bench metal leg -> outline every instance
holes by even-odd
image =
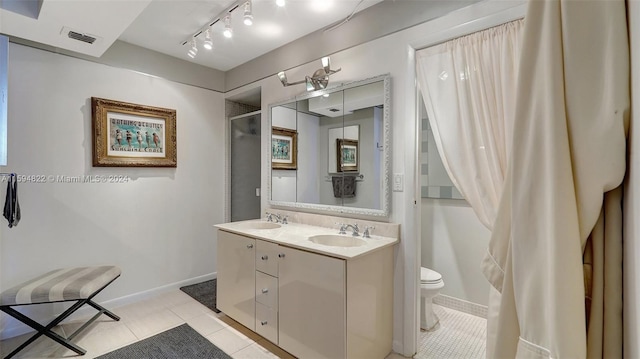
[[[38,331],[26,341],[13,351],[7,355],[4,359],[9,359],[40,337],[44,335],[48,337],[69,349],[80,355],[84,355],[87,351],[72,343],[71,340],[100,316],[104,314],[116,321],[121,320],[118,316],[91,300],[93,298],[115,280],[117,277],[92,294],[89,298],[79,300],[48,324],[44,326],[19,312],[10,306],[0,306],[0,310],[6,313],[27,325]],[[85,304],[87,304],[100,311],[67,338],[65,338],[52,331],[53,328],[76,311]],[[40,305],[45,303],[36,303]]]
[[[36,330],[37,332],[21,345],[4,358],[7,359],[12,357],[27,346],[43,335],[45,335],[53,340],[80,355],[84,355],[87,351],[80,347],[70,342],[70,341],[51,330],[54,327],[84,304],[84,300],[83,300],[76,303],[62,314],[45,326],[43,326],[30,318],[10,307],[0,307],[1,310]]]

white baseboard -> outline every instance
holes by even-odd
[[[117,298],[97,303],[108,309],[115,308],[144,300],[149,299],[184,286],[194,284],[213,279],[217,277],[217,272],[213,272],[208,274],[172,283],[151,289]],[[6,315],[6,318],[11,318],[13,322],[0,332],[0,341],[35,331],[26,325]],[[64,321],[65,322],[79,318],[91,316],[95,314],[96,310],[89,306],[84,306]],[[40,323],[48,323],[56,317],[54,316],[44,318],[35,316],[31,318]],[[3,317],[6,314],[2,313]]]

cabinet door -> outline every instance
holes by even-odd
[[[280,246],[281,257],[279,264],[279,291],[278,295],[279,305],[279,346],[300,358],[346,358],[346,300],[345,261],[343,260]]]
[[[227,315],[250,329],[255,330],[255,239],[246,237],[218,230],[217,265],[217,307]]]

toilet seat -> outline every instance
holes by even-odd
[[[435,271],[428,268],[422,267],[421,268],[421,284],[434,284],[438,283],[442,281],[442,275],[439,273]]]

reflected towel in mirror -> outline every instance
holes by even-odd
[[[356,176],[349,175],[347,176],[332,176],[332,182],[334,197],[339,198],[350,198],[355,197],[356,193]]]

